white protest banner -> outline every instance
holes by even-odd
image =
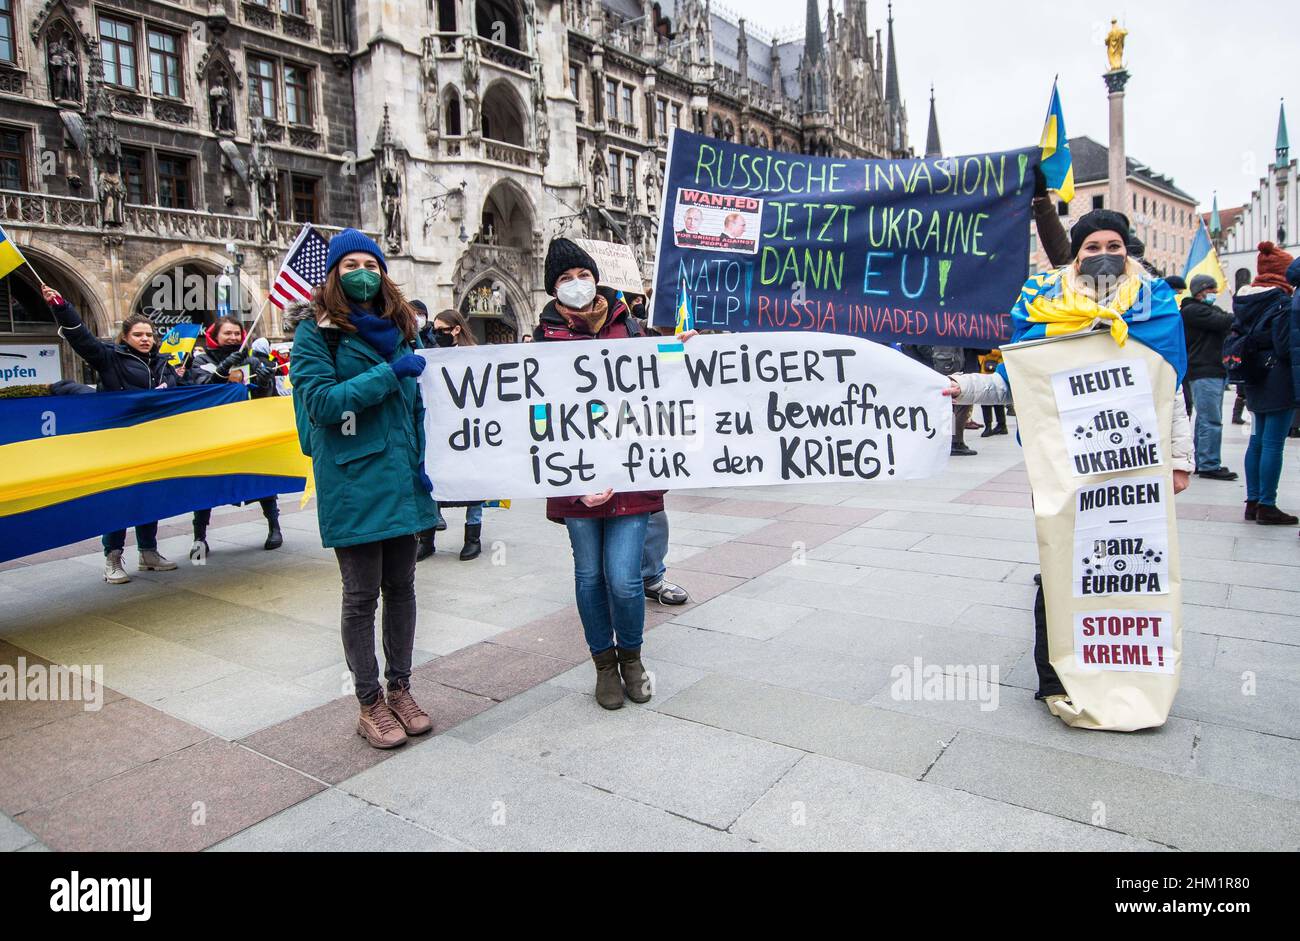
[[[642,295],[646,293],[641,271],[631,247],[622,243],[585,239],[574,239],[575,243],[588,253],[596,263],[599,270],[599,283],[615,290],[620,290],[626,293]]]
[[[420,378],[426,410],[427,466],[437,500],[579,496],[611,488],[621,492],[809,482],[896,480],[929,477],[944,471],[950,450],[952,410],[944,378],[893,349],[862,339],[809,332],[698,336],[684,343],[671,337],[421,350],[430,363]]]
[[[1181,653],[1181,588],[1170,454],[1173,409],[1183,407],[1172,367],[1157,353],[1132,337],[1120,348],[1108,332],[1091,332],[1001,347],[1010,378],[1033,497],[1047,622],[1048,657],[1069,697],[1048,706],[1054,714],[1073,727],[1129,731],[1164,724],[1177,691]]]

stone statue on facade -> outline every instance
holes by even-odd
[[[462,40],[464,50],[463,57],[463,93],[468,121],[467,135],[475,145],[479,141],[481,132],[480,117],[481,104],[479,94],[480,60],[477,40],[474,35],[468,34]]]
[[[1110,71],[1115,72],[1122,71],[1124,67],[1123,59],[1125,42],[1128,31],[1119,26],[1116,18],[1111,20],[1111,28],[1105,40]]]
[[[260,241],[267,245],[276,241],[276,225],[278,217],[278,207],[275,163],[267,145],[266,128],[261,118],[255,118],[252,123],[252,150],[249,173],[258,205],[257,217]]]
[[[66,34],[62,39],[55,39],[49,43],[47,50],[48,71],[52,96],[57,100],[68,101],[81,101],[79,63],[72,37]]]
[[[117,227],[124,225],[124,206],[127,195],[127,191],[120,174],[120,167],[116,161],[108,168],[99,172],[98,180],[102,225]]]
[[[218,133],[231,133],[235,131],[233,115],[232,99],[227,77],[222,73],[218,73],[211,78],[208,92],[211,128]]]
[[[382,201],[382,208],[385,225],[384,231],[387,251],[393,253],[400,253],[402,246],[402,213],[401,184],[396,171],[392,169],[385,169],[381,185]]]
[[[607,200],[608,168],[603,149],[597,148],[594,152],[590,165],[591,177],[591,187],[590,191],[592,204],[598,206],[604,206]]]
[[[663,174],[660,168],[657,153],[652,149],[647,149],[642,157],[642,162],[646,167],[643,180],[646,196],[646,208],[651,213],[657,213],[660,201],[664,182]]]
[[[424,96],[423,104],[426,138],[430,151],[436,154],[440,135],[441,111],[441,104],[438,92],[437,60],[430,45],[423,62]]]

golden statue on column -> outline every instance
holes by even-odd
[[[1128,31],[1118,25],[1117,19],[1113,18],[1111,24],[1111,28],[1105,40],[1110,70],[1115,73],[1124,69],[1123,58],[1125,41]]]

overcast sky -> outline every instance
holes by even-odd
[[[1104,144],[1108,138],[1108,102],[1102,74],[1107,68],[1103,39],[1113,15],[1130,31],[1124,57],[1131,75],[1125,99],[1128,155],[1169,176],[1207,209],[1216,188],[1221,209],[1246,201],[1272,161],[1280,99],[1287,98],[1294,159],[1300,151],[1300,3],[1293,0],[1236,0],[1226,3],[1203,0],[1119,0],[1045,4],[1021,0],[895,0],[894,9],[900,76],[914,149],[924,151],[930,83],[934,82],[942,142],[947,155],[1015,148],[1038,141],[1054,75],[1058,74],[1067,129],[1071,136],[1087,135]],[[714,4],[740,13],[759,28],[802,34],[806,6],[804,0],[723,0]],[[870,28],[885,30],[886,0],[867,0]],[[843,11],[845,0],[835,0],[836,11]],[[824,18],[825,0],[817,0]]]

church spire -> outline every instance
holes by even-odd
[[[893,26],[892,7],[892,1],[888,6],[887,34],[888,58],[886,80],[886,100],[890,105],[895,107],[901,103],[901,98],[899,86],[897,60]]]
[[[805,56],[805,64],[809,66],[817,62],[821,56],[823,49],[822,36],[816,0],[807,0],[805,36],[804,52]]]
[[[1280,109],[1276,143],[1275,147],[1276,153],[1276,167],[1285,167],[1289,162],[1289,142],[1285,112],[1285,104],[1283,99]]]
[[[1221,218],[1217,201],[1217,192],[1216,190],[1213,197],[1212,208],[1208,229],[1211,239],[1218,239],[1222,232]]]
[[[929,119],[925,157],[933,158],[942,156],[942,149],[937,121],[937,115],[933,83],[931,89]]]

